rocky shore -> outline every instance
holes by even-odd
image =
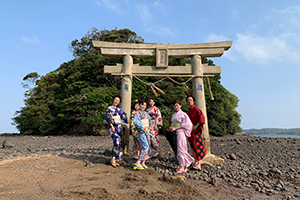
[[[300,139],[284,138],[253,137],[245,135],[238,136],[229,136],[217,137],[211,136],[211,150],[213,154],[225,159],[225,164],[213,166],[203,165],[201,171],[191,169],[186,173],[179,176],[184,176],[195,184],[205,184],[210,185],[217,191],[221,191],[236,199],[300,199]],[[83,161],[86,168],[90,168],[98,164],[108,164],[112,141],[109,136],[36,136],[6,135],[0,135],[0,143],[2,146],[0,149],[0,164],[1,161],[27,157],[39,157],[49,155],[53,155]],[[177,161],[165,137],[161,135],[160,140],[160,157],[148,160],[147,165],[154,170],[161,176],[165,178],[178,176],[175,172],[178,165]],[[130,148],[129,155],[125,155],[120,164],[126,169],[132,169],[132,164],[136,161],[131,157],[132,151]]]

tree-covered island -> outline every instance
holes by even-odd
[[[111,105],[113,96],[120,92],[121,77],[103,73],[104,69],[104,65],[116,65],[116,63],[123,63],[123,58],[111,58],[102,56],[100,51],[94,49],[91,42],[93,40],[113,42],[138,43],[145,43],[143,38],[139,36],[134,32],[128,29],[99,30],[93,27],[80,41],[76,39],[70,43],[69,48],[75,59],[61,64],[58,68],[42,76],[35,72],[31,72],[24,77],[22,85],[27,89],[25,93],[25,105],[20,110],[16,111],[13,121],[20,133],[45,134],[72,134],[79,128],[85,134],[97,135],[98,131],[106,128],[105,119],[105,114],[107,107]],[[217,75],[210,79],[211,89],[215,100],[211,100],[207,79],[204,79],[207,113],[210,133],[214,135],[219,135],[232,134],[237,132],[241,132],[240,121],[241,123],[241,115],[235,110],[240,99],[221,85],[221,76]],[[170,119],[174,112],[173,107],[173,101],[176,99],[182,100],[183,104],[182,110],[186,112],[188,110],[188,106],[185,101],[187,94],[186,90],[181,86],[174,83],[175,82],[165,80],[155,84],[166,93],[157,97],[147,85],[133,79],[132,94],[132,102],[136,99],[148,99],[152,97],[156,97],[156,105],[160,108],[164,119],[163,132],[169,127]],[[134,58],[134,63],[139,63],[140,66],[151,65],[155,65],[155,60],[148,58]],[[169,59],[169,65],[184,65],[184,63],[190,63],[191,59]],[[162,77],[138,77],[143,81],[149,83],[159,81]],[[214,65],[213,61],[202,57],[202,63],[208,63],[210,67]],[[173,79],[180,83],[188,80],[188,78],[178,77]],[[191,80],[186,86],[192,88]]]

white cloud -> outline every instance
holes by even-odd
[[[147,29],[150,32],[152,32],[157,35],[164,36],[170,36],[174,37],[175,36],[175,32],[178,30],[171,30],[170,28],[161,26],[153,26],[155,27],[151,27]]]
[[[21,38],[23,42],[28,43],[41,43],[41,41],[39,40],[35,34],[34,34],[30,37],[24,37],[24,36]]]
[[[120,1],[108,0],[102,0],[102,3],[107,7],[110,9],[111,9],[119,13],[123,13],[123,11],[118,3]],[[97,1],[98,6],[99,5],[102,5],[101,2]]]
[[[156,1],[153,3],[154,6],[159,8],[163,13],[167,12],[167,11],[166,7],[161,3]]]
[[[300,29],[300,25],[299,27],[300,21],[300,6],[291,6],[284,9],[278,10],[280,9],[272,9],[269,18],[270,16],[270,21],[267,22],[275,23],[273,24],[275,31],[279,31],[292,32],[297,31],[299,35]],[[273,18],[273,22],[272,20]]]
[[[231,10],[231,12],[232,18],[237,19],[235,18],[239,18],[240,11],[236,9],[235,9]]]
[[[259,64],[268,64],[272,61],[281,62],[285,62],[290,61],[299,63],[300,59],[300,51],[288,44],[286,39],[282,36],[273,36],[265,37],[253,34],[254,33],[247,33],[245,34],[240,33],[236,34],[237,38],[236,42],[233,45],[233,49],[239,54],[247,59],[248,61]]]
[[[140,14],[141,18],[144,20],[150,20],[152,18],[152,14],[147,6],[143,4],[136,4],[135,7]]]
[[[266,10],[265,16],[260,18],[256,23],[248,26],[248,30],[236,34],[236,38],[233,42],[233,45],[230,51],[231,59],[236,58],[243,57],[250,62],[264,65],[272,63],[272,62],[283,63],[289,62],[290,64],[300,66],[300,48],[299,50],[300,43],[300,6],[291,6],[284,9],[274,9]],[[213,39],[222,38],[219,36],[211,34],[208,38]]]

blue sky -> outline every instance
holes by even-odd
[[[59,67],[62,63],[73,59],[68,47],[72,40],[82,38],[93,26],[99,29],[128,28],[135,32],[147,42],[178,44],[212,42],[233,40],[233,46],[220,58],[211,58],[215,64],[221,66],[221,82],[223,86],[238,97],[240,101],[237,110],[242,116],[241,128],[245,129],[254,128],[299,128],[300,124],[298,116],[300,93],[298,87],[300,83],[300,4],[299,0],[279,1],[267,0],[263,1],[217,0],[206,1],[202,0],[185,1],[173,0],[88,0],[84,1],[74,0],[43,0],[24,0],[0,0],[0,36],[1,40],[0,53],[0,133],[8,132],[13,133],[19,132],[11,123],[15,112],[24,106],[23,102],[25,89],[21,85],[23,77],[31,71],[43,75]]]

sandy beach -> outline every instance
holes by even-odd
[[[236,136],[211,137],[211,150],[213,154],[222,157],[226,164],[213,166],[203,165],[201,171],[190,169],[187,173],[179,175],[175,173],[178,164],[172,151],[164,136],[160,136],[160,157],[147,160],[148,170],[134,171],[132,166],[135,161],[132,157],[132,148],[120,163],[120,167],[114,168],[108,164],[112,142],[110,136],[40,136],[0,135],[0,141],[3,145],[0,149],[0,199],[121,199],[245,199],[300,199],[300,139],[286,138],[251,137],[246,135]]]

